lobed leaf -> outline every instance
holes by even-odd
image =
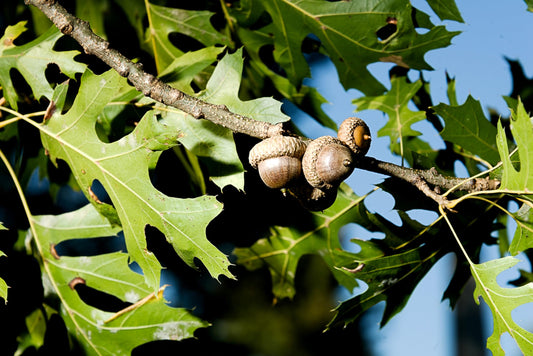
[[[161,6],[146,2],[149,25],[146,31],[145,39],[155,59],[158,72],[162,71],[176,58],[182,55],[183,51],[177,48],[171,41],[169,36],[173,33],[179,33],[190,37],[206,46],[212,46],[218,44],[227,45],[229,42],[227,38],[216,30],[212,25],[210,20],[214,13],[208,11],[186,10]]]
[[[529,116],[525,110],[523,104],[519,102],[517,108],[512,110],[511,123],[511,131],[518,147],[519,164],[519,168],[514,167],[509,154],[509,149],[504,130],[500,122],[498,122],[496,141],[503,168],[500,189],[529,192],[533,191],[533,126]]]
[[[129,91],[126,81],[112,70],[97,76],[87,70],[82,77],[80,88],[73,105],[65,115],[56,111],[48,122],[39,126],[43,143],[53,162],[62,159],[68,163],[77,182],[88,199],[113,222],[122,224],[129,256],[141,267],[147,284],[156,291],[159,287],[161,265],[147,248],[144,230],[148,224],[160,230],[179,255],[188,264],[194,267],[194,259],[198,258],[214,278],[221,274],[232,277],[228,269],[229,263],[228,258],[206,239],[205,230],[207,225],[221,210],[220,204],[211,196],[183,199],[169,197],[156,190],[150,182],[149,169],[163,151],[177,144],[179,133],[173,128],[159,123],[151,111],[146,113],[133,132],[112,143],[102,143],[95,132],[95,120],[110,100],[123,91]],[[96,180],[102,184],[114,206],[102,203],[90,188]]]
[[[17,110],[19,98],[12,81],[10,71],[14,69],[18,71],[27,82],[31,89],[36,100],[40,100],[42,96],[51,99],[53,92],[53,88],[47,80],[45,74],[46,69],[50,64],[54,64],[58,66],[62,73],[71,78],[77,73],[82,73],[85,69],[87,65],[74,61],[74,57],[80,53],[77,51],[55,51],[53,48],[59,38],[63,36],[61,32],[54,26],[36,39],[24,45],[17,46],[13,43],[22,33],[26,31],[25,22],[20,22],[16,25],[7,27],[5,32],[0,41],[0,84],[3,89],[3,94],[6,98],[10,106]]]
[[[513,256],[521,252],[533,247],[533,211],[528,204],[523,204],[517,212],[513,214],[517,226],[512,240],[508,250]]]
[[[406,144],[405,142],[408,137],[420,136],[420,132],[411,129],[411,125],[417,122],[424,120],[426,116],[424,111],[413,111],[407,106],[422,85],[421,80],[413,83],[408,83],[406,78],[402,77],[391,78],[391,88],[385,95],[372,97],[361,97],[352,101],[357,107],[357,111],[367,110],[368,109],[379,110],[387,114],[389,118],[388,122],[378,131],[378,136],[389,136],[391,140],[391,147],[399,143],[400,148],[400,154],[403,158],[406,153]]]
[[[432,108],[436,113],[444,119],[445,127],[441,134],[444,139],[455,144],[487,161],[491,165],[495,165],[499,160],[498,149],[496,145],[495,138],[497,130],[484,115],[480,103],[470,96],[468,97],[463,105],[451,106],[442,103]]]
[[[48,293],[54,293],[61,301],[60,313],[70,331],[77,339],[88,355],[130,355],[133,348],[144,343],[156,340],[179,340],[192,337],[195,330],[208,324],[190,314],[188,310],[169,307],[162,296],[162,291],[155,292],[145,284],[143,276],[132,271],[128,265],[128,254],[117,252],[90,256],[70,257],[57,255],[55,246],[61,242],[73,239],[113,236],[121,229],[111,224],[90,204],[78,210],[60,215],[35,216],[31,218],[34,232],[34,238],[39,248],[43,261],[43,277]],[[108,312],[88,304],[81,299],[76,289],[77,284],[83,284],[89,287],[116,297],[125,302],[132,303],[129,308],[117,313]]]
[[[437,15],[441,20],[451,20],[464,23],[464,21],[458,8],[454,0],[427,0],[428,3],[432,9]]]
[[[251,19],[256,19],[265,10],[272,20],[271,32],[274,37],[274,58],[282,67],[292,83],[299,86],[304,77],[309,76],[309,69],[302,51],[302,42],[311,35],[319,40],[321,47],[329,56],[337,68],[340,80],[346,89],[355,88],[368,95],[378,95],[386,89],[371,75],[367,68],[369,64],[377,62],[391,62],[408,68],[423,69],[431,69],[423,58],[427,51],[448,46],[451,40],[459,32],[448,32],[444,27],[432,25],[427,17],[421,25],[412,14],[416,12],[407,1],[388,0],[382,1],[333,2],[301,0],[277,0],[260,3],[256,0],[244,2],[239,10],[243,13],[244,23],[249,23]],[[419,35],[416,31],[417,26],[425,26],[429,31]]]
[[[497,276],[505,270],[514,266],[519,260],[512,257],[506,257],[495,260],[493,260],[480,264],[472,264],[471,267],[472,274],[476,282],[476,288],[474,292],[474,298],[479,305],[479,297],[482,297],[492,311],[494,330],[492,334],[487,341],[487,346],[495,356],[506,354],[500,344],[500,338],[504,333],[508,333],[513,338],[524,355],[528,355],[533,354],[533,333],[525,330],[513,320],[511,313],[515,308],[526,303],[530,303],[533,297],[533,283],[529,283],[523,286],[514,288],[504,288],[498,285],[497,280]]]

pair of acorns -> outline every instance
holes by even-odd
[[[338,186],[353,172],[357,159],[367,154],[371,141],[371,136],[368,127],[364,121],[355,117],[351,117],[342,122],[338,131],[337,138],[330,136],[323,136],[313,140],[308,140],[298,137],[279,135],[265,139],[254,146],[249,153],[249,161],[252,167],[257,168],[262,181],[269,187],[275,189],[286,189],[300,201],[309,210],[323,210],[332,205],[336,198]]]

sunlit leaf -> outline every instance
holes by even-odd
[[[12,69],[17,70],[24,78],[31,88],[34,96],[38,100],[43,96],[51,100],[53,92],[53,88],[47,80],[45,74],[48,65],[52,63],[57,65],[62,72],[72,79],[76,73],[84,72],[86,64],[78,63],[73,58],[80,53],[77,51],[55,51],[53,48],[59,38],[63,36],[57,28],[53,26],[45,33],[36,39],[26,44],[18,46],[14,45],[13,41],[26,31],[25,22],[21,22],[16,25],[7,27],[5,33],[0,40],[0,84],[3,90],[3,94],[9,102],[10,106],[16,109],[18,106],[17,102],[19,98],[12,81],[11,74]]]
[[[0,298],[3,298],[5,302],[6,303],[7,303],[8,287],[5,281],[1,278],[0,279]],[[0,257],[6,256],[6,254],[4,252],[0,251]]]
[[[495,138],[497,131],[496,129],[485,116],[481,108],[481,104],[469,95],[464,104],[457,106],[452,106],[442,103],[434,107],[435,112],[445,120],[445,127],[441,134],[444,139],[455,144],[489,162],[491,165],[495,165],[499,160],[498,150],[496,146]]]
[[[362,97],[354,100],[353,102],[357,107],[357,111],[368,110],[368,109],[379,110],[387,114],[389,118],[388,122],[378,131],[378,136],[389,136],[391,140],[391,145],[400,144],[400,155],[403,157],[405,153],[405,141],[408,137],[419,136],[421,133],[412,129],[410,125],[425,119],[425,111],[413,111],[408,107],[409,103],[418,90],[421,88],[423,82],[419,81],[412,83],[408,83],[404,77],[391,78],[391,88],[384,96],[368,97]]]
[[[224,49],[223,47],[213,47],[208,47],[192,52],[188,52],[177,58],[167,67],[160,74],[160,78],[165,82],[173,87],[178,89],[191,95],[195,93],[191,86],[191,83],[196,76],[203,70],[215,62]]]
[[[131,270],[128,265],[128,253],[117,252],[90,256],[70,257],[58,255],[55,248],[59,243],[73,239],[87,239],[104,236],[114,236],[120,228],[112,226],[91,204],[76,211],[56,216],[34,216],[32,220],[35,234],[34,236],[43,260],[43,273],[48,293],[56,294],[61,302],[61,309],[60,313],[71,333],[76,335],[78,341],[89,355],[129,355],[136,346],[155,340],[179,340],[191,337],[196,329],[208,325],[183,309],[168,307],[162,295],[162,291],[156,292],[145,284],[143,276]],[[102,310],[89,304],[81,298],[76,289],[78,283],[115,297],[126,303],[132,303],[128,309],[117,313]]]
[[[147,285],[158,290],[161,266],[155,256],[147,248],[144,229],[149,225],[160,230],[179,255],[188,264],[194,267],[194,258],[199,259],[213,276],[217,277],[221,274],[231,277],[228,258],[206,239],[205,227],[221,210],[220,204],[211,196],[183,199],[168,197],[155,189],[150,180],[149,169],[163,151],[178,143],[179,132],[158,122],[153,112],[147,112],[133,132],[113,143],[102,143],[94,130],[96,118],[111,99],[122,91],[129,91],[126,80],[111,70],[99,76],[88,71],[83,74],[80,88],[73,105],[66,114],[56,112],[48,122],[40,126],[42,141],[53,162],[61,159],[67,162],[84,194],[101,212],[113,221],[122,225],[129,255],[142,268]],[[101,183],[109,196],[113,206],[104,203],[90,190],[96,179]]]
[[[500,121],[498,124],[498,131],[496,140],[503,167],[501,189],[506,189],[516,191],[533,191],[533,125],[521,102],[519,102],[518,107],[512,111],[511,131],[518,148],[520,166],[517,170],[513,165],[510,158],[508,144],[506,140],[506,136]]]
[[[432,9],[437,15],[441,20],[451,20],[460,22],[464,22],[460,12],[454,0],[427,0],[428,3]]]
[[[495,260],[491,260],[482,264],[475,264],[471,266],[473,276],[476,282],[476,288],[474,292],[474,297],[479,305],[479,297],[482,297],[485,302],[490,308],[492,312],[494,329],[492,334],[487,341],[487,346],[495,356],[504,355],[505,353],[500,343],[500,339],[503,334],[508,333],[514,340],[524,355],[528,355],[533,354],[533,333],[527,331],[515,322],[512,317],[511,312],[517,307],[531,302],[533,297],[533,283],[529,283],[523,286],[514,288],[504,288],[497,284],[497,276],[502,272],[514,266],[519,260],[512,257],[506,257]]]

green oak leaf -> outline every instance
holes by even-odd
[[[182,136],[179,141],[190,151],[206,161],[211,179],[221,188],[230,184],[240,189],[244,189],[244,169],[237,153],[233,137],[233,133],[229,130],[206,120],[199,120],[180,111],[166,109],[160,113],[164,119],[164,123],[179,130]],[[230,111],[261,121],[276,123],[286,121],[290,118],[281,112],[281,103],[273,98],[260,98],[247,101],[240,100],[238,95],[243,66],[242,49],[232,54],[225,55],[216,67],[204,90],[196,97],[213,104],[226,105]]]
[[[407,106],[422,85],[421,81],[410,83],[403,77],[391,78],[391,88],[385,95],[372,97],[361,97],[352,101],[357,107],[357,111],[367,110],[368,109],[379,110],[387,114],[389,118],[388,122],[378,131],[378,136],[389,136],[391,140],[391,149],[398,143],[400,148],[399,151],[402,158],[406,153],[405,140],[409,137],[419,136],[420,132],[411,129],[411,125],[425,119],[425,111],[413,111]]]
[[[458,32],[449,32],[442,26],[433,26],[428,19],[422,24],[429,30],[424,34],[418,34],[416,28],[421,24],[416,24],[412,15],[415,11],[408,1],[389,0],[385,1],[341,1],[335,2],[300,0],[275,0],[267,2],[257,0],[244,2],[238,10],[244,13],[267,11],[272,20],[271,33],[274,38],[274,58],[282,67],[293,84],[299,86],[304,77],[309,76],[309,68],[302,51],[302,42],[311,34],[320,40],[321,50],[329,56],[337,68],[341,82],[346,89],[355,88],[368,95],[378,95],[386,89],[370,74],[367,68],[369,64],[377,62],[392,62],[408,68],[423,69],[432,69],[424,60],[425,53],[433,49],[446,47]],[[258,15],[244,15],[246,23]]]
[[[476,287],[473,295],[478,304],[481,296],[492,312],[494,329],[492,334],[487,341],[487,348],[490,349],[495,356],[506,355],[500,343],[500,338],[504,333],[508,333],[514,340],[524,355],[529,355],[533,354],[533,333],[527,331],[515,322],[512,317],[512,311],[517,307],[524,304],[530,303],[533,297],[533,283],[530,282],[524,286],[513,288],[505,288],[500,286],[497,281],[497,276],[502,272],[514,266],[519,260],[512,257],[506,257],[494,260],[479,264],[472,264],[471,267],[472,274],[476,282]]]
[[[499,160],[498,150],[496,146],[495,138],[497,131],[495,126],[490,123],[483,113],[480,102],[469,96],[463,105],[453,106],[447,105],[442,103],[433,107],[434,111],[444,119],[445,127],[441,134],[444,139],[459,146],[486,161],[491,165],[495,165]]]
[[[404,212],[400,214],[403,225],[399,227],[377,214],[370,213],[363,204],[363,198],[356,196],[346,185],[342,185],[335,203],[323,212],[311,214],[309,227],[273,227],[270,237],[259,240],[248,248],[238,248],[233,252],[237,257],[237,263],[253,270],[266,266],[270,270],[274,295],[278,298],[291,298],[295,295],[294,280],[298,264],[302,256],[309,254],[317,254],[322,258],[338,282],[351,292],[358,284],[359,279],[370,286],[367,291],[342,303],[336,310],[336,314],[328,327],[333,327],[350,323],[368,308],[382,301],[387,301],[387,307],[382,322],[384,324],[404,307],[409,297],[417,284],[431,267],[445,252],[445,245],[435,239],[423,240],[434,236],[435,232],[410,219]],[[367,241],[354,237],[351,241],[360,247],[360,251],[356,253],[344,250],[339,241],[339,230],[348,223],[355,223],[372,232],[384,232],[387,237],[383,240],[374,239]]]
[[[89,355],[129,355],[136,346],[155,340],[179,340],[192,337],[195,330],[209,325],[184,309],[169,307],[162,296],[162,290],[155,292],[145,284],[143,276],[130,269],[128,265],[128,254],[120,252],[109,253],[92,256],[71,257],[58,255],[54,247],[62,242],[74,239],[87,239],[105,236],[114,236],[121,229],[111,224],[89,203],[81,209],[60,215],[31,216],[34,237],[43,261],[43,278],[45,282],[45,292],[55,294],[61,302],[60,314],[71,333]],[[131,309],[117,314],[99,309],[83,301],[74,287],[79,283],[111,295],[127,303],[131,303]]]
[[[57,112],[45,123],[39,127],[43,144],[53,162],[62,159],[70,166],[73,175],[84,194],[109,220],[122,225],[129,256],[142,268],[146,284],[157,291],[159,287],[161,265],[152,252],[148,251],[145,236],[145,228],[149,225],[161,231],[180,257],[190,266],[194,266],[194,259],[198,258],[215,278],[222,274],[231,278],[228,258],[206,239],[206,226],[221,210],[221,205],[212,195],[188,199],[180,199],[167,196],[156,190],[150,181],[149,169],[163,151],[178,144],[179,131],[158,122],[152,110],[146,113],[133,132],[112,143],[102,143],[95,132],[96,118],[115,95],[129,90],[126,80],[111,70],[98,76],[87,70],[82,77],[79,91],[70,110],[64,114]],[[113,206],[101,202],[90,189],[96,179],[100,182],[109,196]]]
[[[19,97],[12,82],[10,71],[14,69],[20,73],[31,87],[34,97],[38,100],[43,96],[51,100],[53,92],[53,88],[47,80],[45,75],[45,71],[49,64],[56,64],[63,74],[71,78],[77,73],[82,73],[85,69],[87,65],[74,61],[74,57],[80,53],[77,51],[55,51],[53,48],[59,38],[63,36],[61,32],[54,26],[36,39],[26,44],[18,46],[14,45],[13,41],[26,31],[25,22],[20,22],[16,25],[7,27],[5,33],[0,39],[0,84],[3,90],[3,94],[8,101],[10,106],[17,110]]]
[[[242,28],[238,28],[238,34],[241,40],[245,45],[246,56],[248,60],[248,65],[246,66],[247,76],[250,80],[243,83],[249,83],[248,90],[258,96],[262,96],[261,91],[269,84],[269,80],[277,91],[300,109],[310,115],[322,125],[336,131],[338,129],[337,124],[322,110],[322,105],[328,102],[319,92],[315,87],[304,85],[298,87],[291,83],[291,81],[284,76],[274,71],[263,62],[260,55],[261,48],[267,44],[273,44],[273,38],[267,34],[268,27],[261,30],[253,31]]]
[[[437,15],[441,20],[451,20],[463,23],[464,21],[458,8],[454,0],[427,0],[428,3],[432,9]]]
[[[206,46],[212,46],[217,44],[228,45],[230,41],[214,28],[210,21],[214,13],[207,11],[186,10],[174,8],[165,7],[146,2],[149,25],[146,31],[145,40],[149,50],[154,56],[158,72],[162,72],[174,59],[182,55],[183,51],[177,48],[169,39],[169,35],[173,33],[179,33],[190,37]]]
[[[503,168],[500,189],[516,191],[533,191],[533,126],[530,118],[523,105],[519,100],[517,108],[511,110],[511,131],[518,148],[519,164],[518,170],[514,167],[510,157],[508,143],[501,122],[498,122],[497,135],[496,139],[498,151],[501,158]]]

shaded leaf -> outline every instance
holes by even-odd
[[[295,295],[294,282],[297,266],[302,256],[314,253],[319,254],[324,260],[334,275],[342,285],[351,290],[358,285],[355,279],[348,277],[343,273],[334,267],[352,262],[354,258],[353,254],[343,250],[339,242],[338,234],[341,227],[354,220],[360,213],[357,207],[362,203],[362,199],[356,196],[347,186],[343,186],[335,203],[323,213],[312,213],[313,229],[308,231],[289,227],[282,227],[276,226],[272,228],[270,237],[258,240],[255,244],[248,248],[236,248],[233,253],[237,256],[237,263],[243,265],[249,269],[254,270],[266,265],[271,273],[273,284],[273,293],[278,298],[291,298]]]
[[[526,303],[530,303],[533,297],[533,283],[529,283],[523,286],[514,288],[504,288],[498,285],[497,280],[497,276],[502,272],[514,266],[519,260],[512,257],[506,257],[486,262],[482,264],[471,264],[472,274],[476,282],[476,288],[474,292],[474,298],[479,305],[479,297],[482,297],[492,311],[494,330],[492,334],[487,341],[487,347],[492,351],[495,356],[505,354],[500,342],[500,338],[504,333],[508,333],[513,338],[524,355],[528,355],[533,354],[533,333],[525,330],[513,320],[511,313],[515,308]]]
[[[405,77],[396,77],[391,79],[391,88],[385,95],[373,97],[361,97],[352,101],[357,107],[357,111],[367,110],[368,109],[379,110],[387,114],[389,118],[388,122],[378,131],[378,136],[389,136],[391,140],[391,147],[399,143],[400,147],[400,154],[403,158],[405,154],[405,140],[409,137],[417,136],[422,133],[411,129],[411,125],[425,119],[425,111],[413,111],[407,106],[421,86],[423,82],[419,81],[412,83],[408,83]]]
[[[243,13],[268,11],[273,24],[270,28],[274,37],[274,58],[282,67],[293,84],[299,86],[303,78],[309,75],[309,69],[301,50],[304,39],[311,33],[319,39],[323,51],[327,53],[337,68],[340,80],[346,89],[355,88],[368,95],[377,95],[383,92],[384,88],[370,73],[367,68],[368,64],[376,62],[392,62],[410,68],[427,69],[431,67],[422,59],[427,51],[448,46],[451,39],[459,32],[448,32],[444,27],[431,25],[427,33],[418,35],[412,16],[413,9],[407,1],[390,0],[386,1],[369,1],[337,2],[276,0],[264,2],[259,6],[256,1],[246,2],[240,9]],[[423,25],[430,25],[429,19]],[[248,15],[247,20],[255,17]]]
[[[444,139],[455,144],[487,161],[490,165],[495,165],[499,160],[498,150],[496,146],[495,138],[497,130],[484,115],[480,103],[469,95],[464,104],[457,106],[451,106],[442,103],[433,107],[436,113],[444,119],[445,123],[445,127],[441,134]]]
[[[111,99],[122,91],[129,91],[126,81],[112,70],[98,76],[87,70],[82,77],[80,88],[72,107],[66,114],[55,113],[47,123],[39,126],[43,143],[53,162],[62,159],[68,163],[76,180],[87,198],[111,221],[122,224],[128,252],[133,261],[137,262],[143,271],[146,283],[153,289],[158,290],[161,266],[154,255],[146,248],[145,229],[147,225],[153,226],[162,232],[181,258],[190,266],[194,266],[194,259],[198,258],[214,278],[222,274],[231,277],[228,258],[206,239],[205,226],[222,210],[220,205],[213,196],[202,196],[191,199],[181,199],[169,197],[156,190],[150,182],[149,169],[163,151],[177,144],[179,135],[175,128],[165,126],[159,123],[152,112],[147,112],[133,132],[115,142],[107,144],[100,141],[94,128],[96,118]],[[96,179],[102,184],[114,206],[102,203],[90,189]]]
[[[31,217],[35,233],[34,237],[43,259],[43,271],[48,291],[57,295],[61,302],[61,315],[69,329],[89,355],[130,355],[133,348],[144,343],[155,340],[179,340],[191,337],[196,329],[208,325],[184,309],[172,308],[167,305],[160,292],[154,294],[153,289],[146,285],[143,276],[131,270],[128,265],[128,254],[117,252],[91,256],[69,257],[57,255],[51,247],[65,240],[115,235],[119,229],[113,226],[90,204],[76,211],[56,216],[49,215]],[[99,309],[81,299],[75,287],[79,283],[114,296],[127,303],[133,303],[130,309],[117,314]]]
[[[110,5],[108,0],[94,0],[89,2],[81,0],[76,0],[76,16],[90,23],[92,31],[101,37],[107,40],[107,36],[105,32],[104,21],[104,17],[109,10]]]
[[[212,46],[218,44],[227,45],[229,42],[227,38],[216,30],[212,25],[210,20],[214,13],[207,11],[186,10],[161,6],[146,2],[147,6],[147,12],[150,23],[146,33],[145,40],[154,56],[158,72],[162,71],[176,58],[182,55],[186,48],[179,49],[169,40],[169,35],[173,33],[179,33],[190,37],[206,46]]]
[[[403,225],[399,227],[377,214],[370,213],[365,207],[361,198],[356,196],[350,189],[343,185],[333,206],[321,213],[312,213],[309,226],[287,227],[273,227],[270,237],[259,240],[249,248],[238,248],[233,252],[237,257],[237,263],[253,270],[265,266],[270,270],[274,295],[279,298],[295,296],[294,279],[300,258],[307,254],[317,254],[323,259],[337,281],[351,292],[362,281],[368,285],[368,289],[362,294],[343,302],[336,310],[336,314],[328,327],[342,326],[354,321],[363,312],[381,301],[387,301],[386,310],[382,320],[382,326],[403,308],[415,287],[431,267],[446,252],[445,245],[431,237],[439,231],[425,231],[425,227],[409,218],[405,213],[400,213]],[[354,237],[351,241],[361,249],[357,253],[344,250],[339,241],[339,230],[348,223],[355,223],[372,232],[383,232],[387,236],[382,240],[374,239],[367,241]]]
[[[238,33],[245,46],[246,56],[249,60],[246,68],[249,73],[249,81],[242,83],[249,86],[248,90],[255,94],[255,96],[261,96],[264,88],[268,86],[268,81],[270,81],[277,91],[284,97],[288,99],[300,109],[310,115],[322,125],[331,129],[337,132],[337,125],[324,111],[321,106],[328,102],[319,92],[315,87],[304,85],[297,87],[287,78],[271,69],[262,61],[260,52],[264,45],[273,45],[273,38],[266,33],[266,28],[259,31],[251,31],[243,28],[239,28]]]
[[[45,75],[45,71],[49,64],[53,63],[57,65],[62,73],[73,79],[76,73],[82,73],[85,69],[87,65],[74,61],[74,57],[80,53],[77,51],[55,51],[53,48],[58,39],[63,36],[59,30],[54,26],[38,38],[24,45],[16,46],[12,42],[26,31],[25,22],[20,22],[16,25],[7,27],[5,33],[0,40],[0,84],[3,90],[3,94],[8,101],[10,106],[17,109],[19,97],[14,87],[10,73],[11,69],[16,69],[24,78],[32,89],[34,97],[38,100],[43,96],[51,100],[53,92],[53,88],[47,80]]]

